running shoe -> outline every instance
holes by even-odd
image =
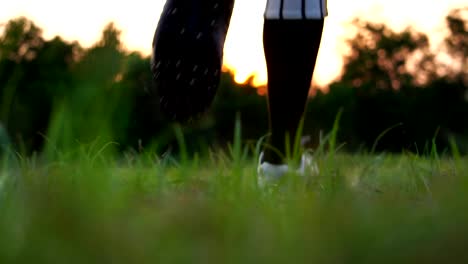
[[[223,50],[234,4],[234,0],[167,0],[160,18],[153,41],[153,50],[151,62],[151,67],[161,111],[169,120],[184,122],[200,116],[213,102],[220,81],[223,58]]]

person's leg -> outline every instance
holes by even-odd
[[[273,20],[265,19],[263,36],[264,46],[268,75],[268,101],[271,136],[268,143],[272,148],[266,147],[264,151],[264,161],[274,164],[279,164],[284,163],[283,158],[287,151],[292,151],[291,149],[287,150],[285,144],[287,135],[290,139],[292,149],[293,143],[301,120],[303,116],[321,39],[324,21],[323,19],[309,20]],[[281,152],[280,156],[272,147]]]

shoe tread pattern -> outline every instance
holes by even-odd
[[[220,81],[223,56],[223,48],[233,7],[233,0],[168,0],[161,15],[153,42],[153,53],[151,63],[151,68],[160,106],[161,112],[170,119],[176,121],[186,121],[203,113],[213,102]]]

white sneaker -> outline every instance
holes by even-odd
[[[286,173],[292,172],[287,164],[274,164],[264,161],[263,162],[264,154],[262,151],[259,158],[259,164],[257,168],[258,183],[260,187],[263,187],[270,184],[274,184],[278,182]],[[305,152],[301,157],[301,162],[299,168],[294,172],[303,177],[310,175],[310,176],[317,175],[319,172],[318,167],[311,154]]]
[[[297,173],[301,176],[314,176],[319,174],[319,171],[318,166],[311,153],[305,152],[304,152],[301,157],[301,161],[300,166],[297,170]]]

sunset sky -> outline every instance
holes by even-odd
[[[122,38],[128,49],[141,51],[145,55],[150,54],[152,37],[164,4],[165,0],[83,0],[79,1],[63,0],[3,0],[0,9],[0,25],[12,18],[20,16],[25,16],[31,19],[39,26],[44,29],[44,36],[48,39],[58,34],[67,40],[77,40],[84,46],[89,46],[98,40],[104,25],[113,20],[119,28],[123,30]],[[346,52],[346,46],[345,39],[349,38],[353,33],[349,26],[349,22],[356,17],[372,21],[384,23],[396,30],[411,26],[428,34],[435,50],[445,34],[444,18],[451,9],[458,7],[468,7],[467,0],[328,0],[329,15],[326,20],[325,28],[316,70],[314,76],[314,81],[319,85],[325,85],[338,76],[340,72],[342,54]],[[254,81],[256,85],[262,85],[266,83],[266,70],[262,47],[262,34],[263,12],[267,0],[237,0],[229,33],[225,48],[225,65],[236,73],[236,81],[243,82],[250,76],[255,75]]]

